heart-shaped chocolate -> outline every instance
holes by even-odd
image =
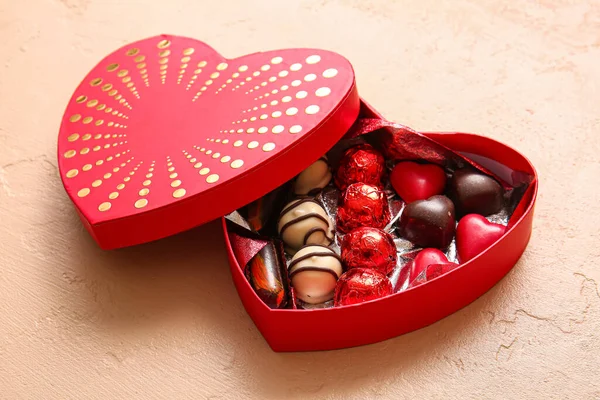
[[[450,196],[454,202],[457,211],[457,215],[461,216],[472,213],[480,214],[485,216],[499,212],[503,205],[503,195],[504,191],[501,185],[493,178],[468,168],[455,170],[450,183]]]
[[[419,200],[409,204],[403,210],[398,223],[399,235],[420,247],[446,248],[451,242],[453,238],[455,230],[455,214],[454,205],[450,199],[442,195],[435,195],[426,200]]]
[[[432,279],[438,276],[442,273],[451,270],[459,265],[449,261],[444,253],[437,249],[431,248],[426,248],[419,252],[411,263],[409,281],[411,283],[425,271],[424,281]],[[439,268],[429,270],[431,266],[435,266]]]
[[[467,262],[489,247],[505,233],[506,227],[502,225],[490,222],[484,217],[478,214],[469,214],[460,219],[456,232],[456,242],[458,257],[461,263]]]
[[[324,154],[349,128],[358,114],[359,100],[355,87],[353,70],[349,62],[338,54],[322,50],[290,49],[258,53],[227,60],[206,44],[193,39],[163,35],[130,44],[112,53],[95,66],[75,91],[63,118],[58,141],[59,166],[64,185],[88,229],[103,248],[123,247],[156,239],[182,231],[219,217],[249,203],[290,179]]]
[[[390,177],[390,182],[396,192],[407,204],[418,200],[426,199],[432,196],[442,194],[444,191],[446,183],[446,174],[442,168],[434,164],[421,164],[410,161],[405,161],[397,164],[392,170]]]
[[[267,307],[250,286],[232,248],[230,232],[225,232],[232,276],[244,306],[269,345],[276,351],[307,351],[336,349],[377,342],[427,326],[464,307],[479,297],[499,281],[513,266],[525,249],[531,233],[537,185],[534,168],[525,157],[509,147],[483,136],[460,133],[424,133],[425,138],[431,138],[451,150],[482,156],[492,161],[487,166],[493,174],[506,168],[527,173],[533,178],[519,205],[511,216],[511,228],[490,247],[485,248],[477,257],[456,267],[450,264],[431,264],[425,270],[425,283],[411,289],[364,303],[349,306],[328,308],[305,311],[293,309],[274,310]],[[377,117],[376,111],[363,104],[366,115]],[[406,271],[408,265],[398,271]]]

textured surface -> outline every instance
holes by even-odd
[[[3,1],[0,5],[0,99],[0,397],[9,399],[134,398],[331,398],[542,398],[599,399],[600,327],[599,210],[596,185],[599,180],[600,2],[573,0],[507,2],[474,0],[402,2],[389,0],[374,8],[362,0],[278,1],[222,1],[214,3],[210,11],[201,2],[174,0],[167,3],[72,0]],[[124,43],[163,32],[192,36],[209,42],[229,58],[258,50],[297,46],[320,47],[340,52],[354,62],[360,93],[387,117],[420,130],[458,130],[483,133],[515,147],[531,157],[542,179],[531,245],[514,270],[493,289],[469,307],[425,329],[375,345],[326,353],[278,354],[271,352],[240,304],[230,278],[219,229],[216,223],[149,245],[102,253],[83,230],[60,184],[56,167],[56,137],[62,112],[74,88],[100,58]]]

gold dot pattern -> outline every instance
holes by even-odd
[[[93,188],[96,188],[102,185],[103,181],[100,179],[94,179],[89,186],[84,187],[78,190],[77,196],[81,198],[86,197],[91,193],[90,185]],[[85,173],[89,171],[93,168],[92,164],[86,164],[82,166],[82,171]],[[77,171],[76,169],[68,171],[67,176],[72,175],[73,178],[79,174],[71,171]],[[112,161],[118,155],[123,155],[128,152],[124,152],[122,153],[118,153],[114,156],[107,157]],[[104,179],[110,179],[112,176],[112,174],[108,173],[103,176]],[[100,165],[104,163],[104,160],[98,160],[95,165]],[[134,157],[131,157],[124,165],[132,161]],[[99,161],[103,161],[100,164]],[[107,211],[108,209],[104,210]]]
[[[123,183],[117,186],[117,189],[120,190],[124,189],[126,183],[130,181],[130,176],[134,176],[142,163],[140,163],[131,171],[129,176],[124,178]],[[141,209],[147,206],[149,202],[149,200],[145,198],[140,198],[135,201],[133,205],[137,209]],[[141,196],[147,196],[150,192],[150,188],[144,187],[137,192]],[[152,172],[154,171],[155,163],[153,160],[149,167],[145,176],[148,177],[148,175],[152,176]],[[152,182],[148,179],[142,182],[142,186],[149,186]]]
[[[181,198],[185,196],[186,192],[186,190],[182,188],[178,188],[180,189],[176,189],[172,194],[173,197],[176,198]]]
[[[193,70],[194,74],[191,78],[187,86],[186,85],[186,90],[190,90],[190,89],[193,85],[198,77],[202,72],[202,68],[203,68],[207,65],[207,61],[202,61],[197,64],[198,69]]]
[[[105,82],[104,84],[101,78],[97,78],[90,81],[91,86],[100,86],[101,91],[106,92],[108,96],[113,97],[118,101],[118,103],[129,109],[133,109],[127,99],[120,94],[117,100],[116,96],[119,92],[112,83]],[[97,104],[98,100],[92,99],[87,105],[89,108],[93,107]],[[135,97],[139,99],[140,98],[137,89],[133,90],[130,89]],[[123,73],[123,71],[128,72],[125,70],[118,72],[110,72],[116,74],[116,80],[120,79],[118,75]],[[132,84],[133,88],[136,87]],[[100,108],[104,109],[105,106]],[[102,86],[99,85],[102,84]]]
[[[125,204],[136,209],[144,209],[162,200],[154,190],[160,186],[160,193],[167,189],[174,199],[189,196],[190,184],[197,185],[193,177],[200,178],[208,184],[218,183],[230,177],[220,172],[228,166],[232,169],[244,168],[247,162],[251,168],[258,153],[280,151],[293,136],[313,127],[313,122],[300,123],[301,118],[329,111],[329,103],[321,98],[331,95],[333,87],[338,87],[327,80],[340,74],[319,56],[307,52],[301,57],[295,57],[282,53],[283,57],[274,54],[259,65],[216,61],[201,50],[183,46],[178,47],[163,38],[154,40],[154,49],[143,46],[121,50],[130,56],[120,61],[101,65],[105,73],[88,77],[81,93],[76,93],[72,101],[77,105],[66,118],[74,123],[63,125],[71,127],[61,150],[66,166],[63,173],[76,187],[74,193],[82,192],[98,208],[105,203],[110,203],[105,212],[110,213],[120,209],[114,204]],[[220,136],[210,139],[211,147],[204,148],[196,147],[192,154],[182,151],[191,168],[181,167],[181,160],[176,152],[171,154],[166,176],[160,172],[147,172],[129,188],[124,188],[132,178],[122,165],[116,155],[109,161],[104,153],[125,145],[127,140],[122,132],[126,132],[131,106],[125,97],[132,97],[126,89],[136,96],[147,95],[145,87],[159,77],[164,85],[168,76],[171,86],[179,85],[191,91],[189,99],[196,101],[201,97],[218,94],[225,88],[232,91],[239,90],[238,97],[249,93],[248,101],[255,97],[256,105],[232,114],[228,128],[220,131]],[[121,190],[134,190],[137,198],[125,197]],[[97,166],[118,160],[118,164],[101,168]],[[243,155],[251,150],[255,156],[248,160]],[[107,184],[128,177],[121,183]],[[105,198],[99,198],[100,190]]]
[[[157,47],[162,50],[158,50],[159,60],[158,59],[159,67],[159,72],[161,83],[163,86],[166,82],[169,64],[169,57],[170,53],[163,52],[165,48],[170,46],[170,42],[168,40],[168,45],[165,47],[161,47],[160,44],[166,41],[161,41]]]
[[[181,84],[181,82],[184,76],[189,65],[188,63],[191,59],[190,55],[191,56],[194,52],[194,48],[187,48],[182,51],[183,56],[181,59],[182,65],[181,63],[179,74],[177,81],[177,85]]]
[[[333,68],[331,68],[326,70],[325,70],[322,75],[326,78],[331,78],[335,77],[338,73],[337,69]]]
[[[134,54],[132,54],[129,56],[134,57],[133,60],[136,64],[136,68],[141,77],[143,81],[145,86],[149,87],[150,85],[147,73],[145,60],[147,58],[143,55],[139,54],[139,49],[135,49],[138,51]],[[126,69],[122,69],[116,74],[122,81],[138,99],[140,98],[139,93],[133,81],[131,75],[128,74],[131,72]],[[127,54],[129,55],[129,51]]]
[[[280,100],[273,100],[268,103],[264,103],[259,106],[242,111],[243,114],[269,107],[274,107],[282,103],[290,103],[295,98],[299,100],[306,99],[310,94],[305,90],[301,90],[294,93],[293,96],[287,95],[282,96]],[[298,114],[299,110],[297,107],[289,107],[284,109],[271,112],[270,117],[273,118],[280,118],[284,113],[288,116],[293,116]],[[328,96],[331,92],[330,87],[321,87],[315,91],[315,96],[320,97]],[[253,122],[258,119],[263,121],[269,118],[269,114],[262,113],[250,116],[249,120]],[[305,114],[312,115],[319,111],[318,106],[308,104]],[[308,80],[311,81],[318,77],[314,74],[310,74]],[[261,130],[259,127],[258,133],[266,133],[265,129]],[[288,90],[289,86],[285,85],[280,88],[283,89]],[[232,124],[239,124],[241,121],[233,121]],[[249,133],[254,132],[254,128],[247,128],[252,129]],[[255,98],[255,100],[259,99],[265,96],[260,96],[259,98]],[[277,89],[272,92],[278,93]],[[246,122],[248,119],[246,119],[242,122]],[[243,129],[237,131],[239,132],[243,131]],[[316,58],[311,60],[316,60]]]
[[[227,155],[223,155],[219,152],[212,152],[212,150],[204,148],[205,147],[194,146],[195,149],[209,156],[209,160],[214,159],[216,163],[217,161],[223,164],[229,163],[230,167],[234,169],[240,168],[244,163],[242,159],[236,159],[232,161],[233,157]],[[199,163],[193,167],[201,169],[198,171],[201,176],[207,176],[210,172],[210,168],[206,166],[202,168],[201,167],[203,163]],[[207,183],[213,183],[217,182],[220,178],[219,174],[212,173],[206,180]],[[212,138],[206,138],[210,142],[221,143],[225,145],[231,142],[227,139],[223,140]],[[239,140],[232,144],[235,147],[240,147],[243,145],[243,141]]]

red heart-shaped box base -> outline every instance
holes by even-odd
[[[535,169],[525,157],[506,145],[482,136],[463,133],[427,133],[426,136],[478,162],[501,177],[514,170],[530,174],[534,178],[513,214],[505,234],[482,253],[446,274],[424,284],[384,298],[356,305],[335,308],[307,310],[283,309],[269,309],[258,297],[248,283],[231,247],[225,219],[223,225],[233,279],[245,308],[272,349],[276,351],[305,351],[338,349],[379,342],[427,326],[457,311],[475,300],[491,288],[510,271],[525,250],[531,234],[534,207],[537,191],[537,182]],[[376,112],[363,103],[363,116],[378,117]]]
[[[126,45],[107,56],[95,66],[76,89],[65,111],[58,139],[58,165],[65,188],[87,228],[101,247],[110,249],[148,242],[197,226],[243,206],[289,180],[329,150],[348,130],[359,116],[375,119],[382,118],[359,99],[351,64],[340,55],[318,49],[293,49],[256,53],[234,59],[226,59],[207,45],[194,39],[163,35]],[[272,348],[279,351],[326,350],[360,345],[387,339],[428,325],[470,303],[500,280],[516,262],[526,247],[530,235],[537,184],[533,167],[522,155],[505,145],[477,135],[432,133],[427,136],[483,165],[509,183],[511,170],[535,177],[513,214],[505,234],[485,250],[457,268],[424,284],[384,298],[350,306],[314,310],[270,309],[260,299],[248,283],[231,247],[227,230],[225,234],[233,278],[244,306]]]

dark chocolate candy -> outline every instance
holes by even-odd
[[[487,216],[499,212],[503,205],[503,197],[504,191],[501,185],[493,178],[468,168],[464,168],[455,171],[452,177],[450,185],[450,197],[454,202],[458,216],[462,216],[473,213]]]
[[[408,204],[404,209],[398,222],[399,234],[402,237],[421,247],[430,247],[442,249],[447,247],[451,242],[453,238],[455,230],[455,210],[452,201],[445,196],[441,195],[435,195],[426,200],[421,200]]]
[[[245,274],[250,284],[257,294],[270,308],[275,309],[283,308],[287,305],[289,296],[289,288],[283,246],[282,242],[278,240],[273,240],[268,243],[260,252],[249,261],[246,267]]]

